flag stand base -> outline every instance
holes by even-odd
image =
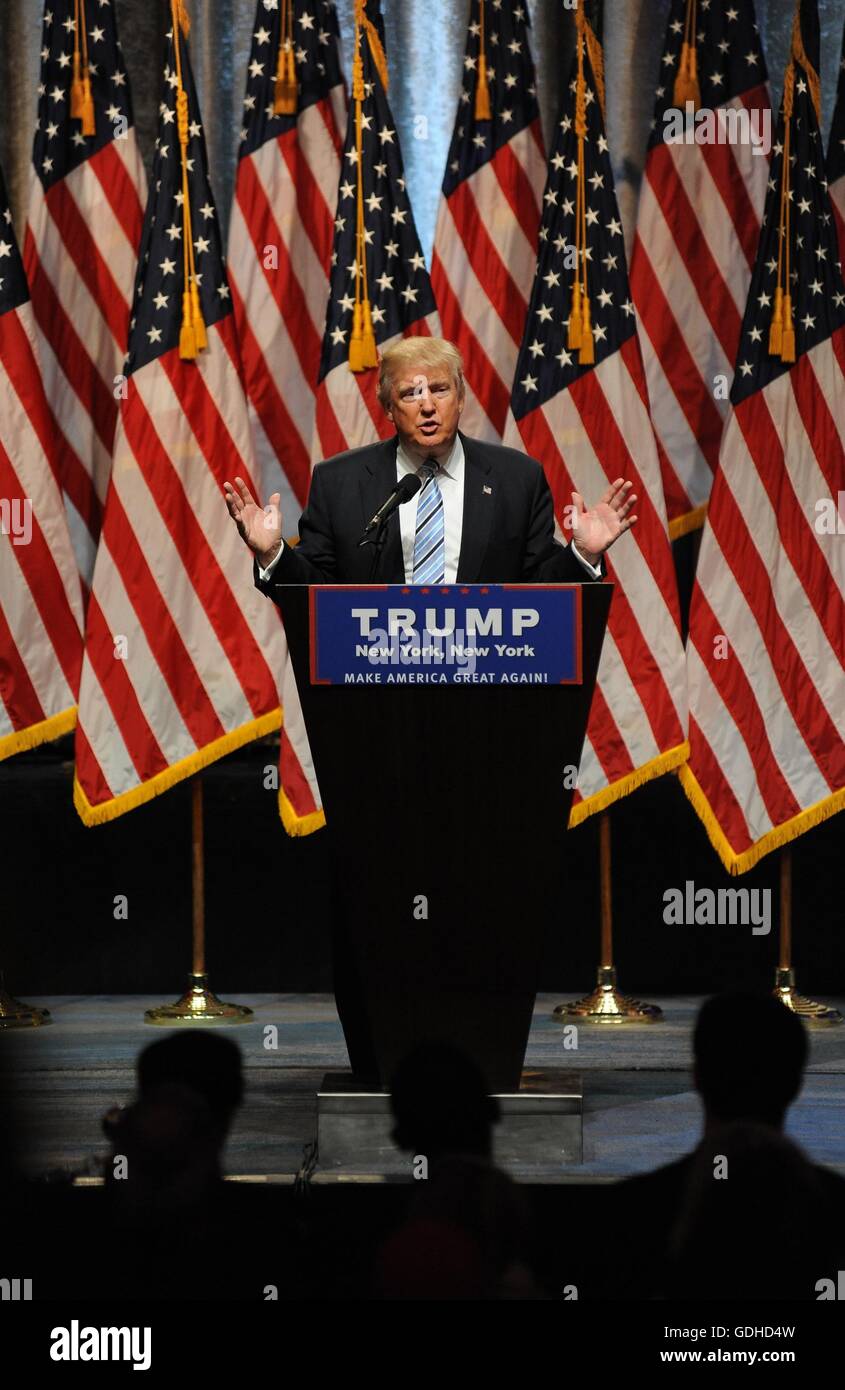
[[[842,1025],[844,1016],[836,1009],[805,997],[795,989],[795,976],[793,968],[777,967],[774,994],[785,1006],[800,1017],[806,1024],[819,1026]]]
[[[37,1027],[51,1022],[49,1010],[22,1003],[9,994],[5,989],[2,973],[0,973],[0,1031],[16,1028]]]
[[[172,1004],[159,1006],[145,1011],[144,1018],[146,1023],[161,1026],[176,1026],[186,1023],[194,1023],[204,1025],[237,1024],[250,1021],[253,1017],[253,1009],[221,1001],[208,987],[208,978],[207,974],[191,973],[188,978],[188,989],[179,1000]]]
[[[577,1018],[600,1024],[623,1024],[652,1023],[662,1020],[663,1014],[659,1006],[633,999],[620,993],[616,986],[616,971],[614,966],[599,966],[596,989],[583,998],[556,1006],[553,1012],[557,1019]]]
[[[51,1022],[48,1010],[24,1004],[15,999],[4,990],[0,990],[0,1031],[16,1028],[38,1027]]]

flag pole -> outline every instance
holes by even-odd
[[[795,989],[795,973],[792,967],[792,870],[791,845],[784,845],[780,851],[780,926],[779,957],[776,975],[774,994],[788,1009],[797,1014],[807,1023],[813,1025],[835,1025],[844,1023],[843,1016],[837,1009],[812,1000],[801,994]]]
[[[208,986],[205,949],[204,850],[203,798],[201,773],[192,778],[192,970],[188,978],[188,989],[175,1004],[161,1005],[145,1011],[144,1018],[146,1023],[163,1026],[174,1026],[182,1023],[217,1024],[233,1024],[247,1022],[254,1016],[250,1008],[220,1001]]]
[[[650,1023],[662,1020],[662,1011],[658,1006],[640,1001],[621,994],[617,988],[616,971],[613,960],[611,853],[611,830],[609,813],[606,809],[599,814],[601,915],[600,959],[595,990],[580,999],[555,1006],[554,1016],[562,1020],[577,1018],[600,1024]]]
[[[16,1028],[37,1027],[50,1022],[49,1010],[25,1004],[17,1000],[6,990],[3,972],[0,969],[0,1031]]]

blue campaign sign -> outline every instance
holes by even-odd
[[[311,684],[363,685],[416,684],[568,684],[581,682],[581,586],[577,585],[313,586],[310,591]]]

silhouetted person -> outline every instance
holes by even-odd
[[[689,1166],[675,1222],[668,1240],[662,1294],[673,1299],[714,1300],[803,1300],[815,1298],[815,1282],[840,1268],[843,1180],[831,1184],[829,1174],[810,1163],[794,1143],[771,1125],[734,1121],[712,1129],[697,1149]],[[840,1187],[838,1223],[832,1193],[836,1186]]]
[[[801,1020],[772,996],[735,992],[715,996],[703,1004],[694,1031],[694,1083],[704,1107],[703,1137],[694,1152],[649,1174],[637,1176],[615,1185],[608,1207],[623,1249],[595,1290],[613,1297],[814,1298],[814,1281],[828,1274],[827,1263],[838,1256],[845,1220],[845,1181],[832,1171],[812,1164],[782,1132],[786,1113],[799,1091],[807,1055],[807,1036]]]
[[[127,1295],[151,1297],[208,1297],[218,1283],[224,1285],[230,1268],[226,1260],[204,1260],[201,1252],[225,1246],[227,1214],[233,1203],[223,1181],[222,1159],[229,1128],[243,1091],[240,1050],[232,1040],[210,1032],[172,1034],[151,1044],[141,1053],[138,1064],[138,1098],[127,1109],[108,1112],[103,1124],[114,1150],[106,1166],[106,1223],[113,1256]]]
[[[448,1043],[426,1043],[413,1050],[398,1067],[392,1086],[391,1101],[395,1122],[393,1137],[398,1147],[408,1152],[420,1177],[406,1222],[383,1246],[378,1258],[376,1290],[382,1298],[427,1300],[531,1298],[537,1295],[529,1269],[531,1245],[528,1214],[516,1186],[492,1162],[493,1127],[500,1117],[498,1102],[487,1094],[482,1074],[471,1060]]]

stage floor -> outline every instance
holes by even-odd
[[[691,1035],[699,1000],[691,997],[654,999],[666,1016],[661,1024],[603,1028],[580,1026],[577,1050],[564,1049],[562,1028],[550,1013],[562,996],[539,995],[525,1064],[529,1067],[565,1067],[582,1074],[584,1086],[584,1163],[553,1169],[533,1170],[521,1176],[539,1181],[601,1181],[651,1169],[688,1151],[699,1138],[700,1110],[691,1082]],[[50,1008],[54,1022],[44,1028],[0,1034],[0,1047],[11,1065],[13,1091],[24,1103],[26,1115],[22,1146],[27,1169],[34,1174],[58,1170],[94,1176],[107,1149],[99,1124],[109,1105],[129,1102],[134,1090],[134,1061],[140,1049],[166,1031],[143,1023],[144,1009],[166,1001],[162,998],[85,996],[26,999]],[[254,1008],[256,1021],[226,1030],[241,1046],[246,1074],[246,1100],[235,1121],[225,1160],[228,1174],[266,1181],[292,1181],[314,1136],[317,1089],[326,1071],[348,1067],[346,1049],[331,995],[290,995],[223,996]],[[810,1060],[803,1090],[789,1114],[788,1132],[813,1160],[845,1172],[845,1026],[812,1031]],[[278,1049],[265,1047],[265,1030],[269,1024],[278,1028]]]

